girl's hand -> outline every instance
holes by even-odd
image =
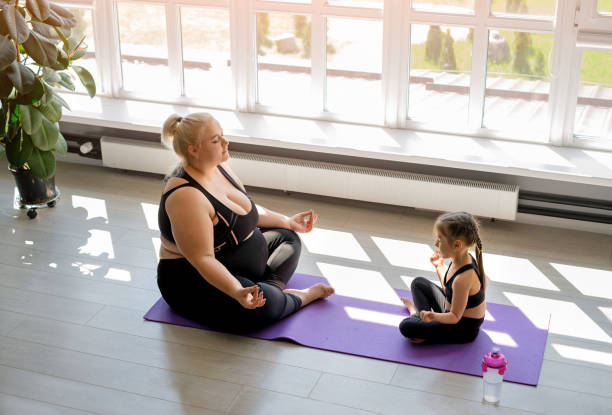
[[[305,233],[309,232],[313,229],[314,225],[318,218],[318,215],[315,214],[313,210],[309,210],[309,211],[296,214],[289,219],[289,225],[290,229],[296,232]]]
[[[253,285],[253,286],[241,288],[235,293],[234,297],[241,305],[243,307],[247,309],[253,309],[261,307],[265,304],[266,300],[263,296],[263,291],[260,291],[258,285]]]
[[[433,321],[433,318],[434,312],[430,311],[422,310],[420,313],[420,319],[425,322],[429,322]]]
[[[430,257],[430,261],[434,267],[438,270],[443,270],[444,266],[444,259],[442,258],[439,250],[438,250]]]

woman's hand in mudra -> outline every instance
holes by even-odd
[[[434,313],[431,311],[422,310],[420,313],[420,317],[422,321],[427,322],[427,323],[432,321]]]
[[[318,218],[318,215],[315,214],[313,210],[309,210],[309,211],[296,214],[289,219],[290,229],[296,232],[305,233],[309,232],[313,229],[314,225]]]
[[[249,309],[253,309],[261,307],[265,304],[266,300],[263,296],[263,291],[260,290],[258,285],[254,285],[249,287],[245,287],[238,290],[234,296],[234,297],[244,308]]]

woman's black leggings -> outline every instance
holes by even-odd
[[[431,311],[442,313],[446,312],[445,294],[441,288],[424,277],[416,277],[411,284],[411,290],[417,313],[412,315],[401,322],[399,326],[400,331],[405,337],[413,339],[423,339],[430,343],[465,343],[473,341],[477,336],[484,318],[478,319],[463,317],[455,324],[446,324],[435,321],[425,322],[419,318],[421,310]]]
[[[227,267],[243,287],[258,285],[266,301],[264,306],[254,309],[246,309],[237,301],[208,283],[200,274],[185,258],[160,260],[158,266],[157,282],[163,298],[174,311],[185,317],[220,329],[236,331],[246,331],[259,328],[284,318],[298,310],[301,306],[300,298],[282,291],[296,269],[301,251],[301,241],[295,232],[284,229],[268,229],[260,230],[256,228],[252,236],[235,248],[228,248],[216,254],[216,258]]]

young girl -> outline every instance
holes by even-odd
[[[411,287],[414,303],[406,298],[401,298],[412,315],[400,322],[399,331],[414,343],[428,342],[433,343],[466,343],[474,340],[484,319],[486,307],[485,296],[486,282],[482,259],[482,243],[480,239],[478,223],[469,213],[446,213],[437,219],[434,227],[435,243],[437,250],[430,259],[440,280],[442,289],[424,277],[418,277],[413,280]],[[452,261],[444,273],[444,261],[447,257]],[[476,259],[467,251],[475,245]]]

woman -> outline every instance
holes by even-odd
[[[301,249],[300,239],[295,232],[310,232],[318,216],[311,210],[289,217],[255,205],[246,192],[241,182],[225,163],[229,158],[228,143],[218,122],[208,113],[195,113],[184,117],[172,115],[163,124],[162,141],[182,159],[182,166],[167,182],[160,202],[158,218],[161,237],[160,257],[157,280],[162,296],[172,309],[185,317],[226,330],[250,330],[267,325],[286,317],[315,300],[325,298],[333,293],[333,288],[320,283],[305,290],[284,289],[286,284],[296,269]]]

